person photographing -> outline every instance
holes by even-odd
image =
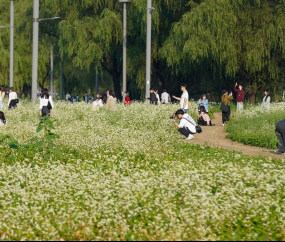
[[[182,85],[181,83],[181,91],[183,92],[181,98],[175,97],[177,96],[171,96],[175,99],[180,101],[180,107],[184,112],[186,114],[188,110],[188,105],[189,95],[186,89],[187,89],[187,84],[183,83]]]
[[[240,84],[238,85],[237,81],[234,88],[234,90],[237,94],[237,111],[239,111],[243,110],[243,106],[245,95],[245,91],[244,93],[243,86]]]
[[[178,132],[186,137],[186,140],[190,140],[194,139],[194,136],[192,135],[197,133],[196,128],[196,123],[192,117],[188,114],[186,114],[185,115],[184,110],[180,109],[175,114],[171,116],[171,118],[178,129]],[[175,117],[180,120],[179,124],[176,122]]]

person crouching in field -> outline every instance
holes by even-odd
[[[177,127],[179,132],[186,137],[187,140],[195,139],[194,138],[193,134],[196,134],[196,124],[194,120],[189,114],[185,114],[185,111],[181,109],[177,111],[171,118]],[[176,122],[175,117],[181,120],[179,124],[179,126]]]
[[[284,154],[285,152],[285,120],[283,120],[279,121],[276,125],[276,131],[275,129],[277,137],[277,138],[279,142],[277,143],[278,153],[279,154]]]
[[[199,118],[198,123],[198,125],[208,126],[212,126],[212,123],[210,118],[204,106],[200,106],[200,115],[198,112],[197,114]]]
[[[107,95],[105,94],[103,94],[101,98],[99,95],[98,95],[96,100],[93,102],[92,109],[94,111],[98,111],[100,107],[102,107],[106,104],[107,100]]]

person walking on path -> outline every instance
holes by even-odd
[[[52,95],[49,95],[49,92],[47,88],[43,89],[40,100],[40,116],[44,117],[48,115],[53,114],[53,110],[54,104],[53,105]]]
[[[164,89],[162,94],[161,97],[161,103],[163,104],[167,104],[171,102],[171,99],[169,94],[168,94],[166,89]]]
[[[199,99],[197,103],[197,104],[199,107],[200,108],[202,106],[204,106],[207,114],[208,112],[208,106],[209,102],[207,98],[207,95],[205,94],[203,94],[202,99]]]
[[[9,98],[8,107],[9,109],[14,108],[16,108],[17,104],[18,96],[17,98],[17,93],[15,92],[13,87],[10,88]]]
[[[157,105],[157,101],[158,101],[155,93],[153,88],[151,88],[150,91],[150,97],[145,96],[146,98],[146,99],[150,100],[150,103],[153,104]]]
[[[125,100],[124,105],[130,105],[131,102],[129,96],[129,92],[126,91],[124,95],[125,95]]]
[[[228,91],[224,90],[223,89],[223,94],[221,99],[222,101],[222,106],[223,104],[226,108],[226,110],[222,110],[222,118],[223,126],[226,125],[229,120],[230,116],[230,101],[233,100],[232,92],[231,91],[229,95],[228,96]]]
[[[5,96],[6,92],[5,87],[2,86],[0,92],[0,111],[4,110],[3,109],[3,105],[4,107],[3,103],[3,99]]]
[[[284,154],[285,152],[285,120],[283,120],[279,121],[276,125],[276,135],[279,142],[277,143],[278,153],[276,154]]]
[[[183,83],[181,85],[181,91],[183,92],[181,98],[179,98],[175,96],[173,96],[173,98],[180,101],[180,108],[185,111],[183,112],[186,114],[188,110],[188,105],[189,95],[186,89],[187,89],[187,84]]]
[[[265,96],[261,105],[261,107],[265,107],[269,109],[270,109],[270,99],[271,101],[270,96],[270,91],[271,90],[267,89],[265,91],[265,95],[267,96]]]
[[[237,94],[237,111],[239,111],[243,110],[243,106],[245,95],[245,91],[244,93],[243,87],[240,83],[239,87],[238,84],[239,83],[236,83],[234,89],[234,90]],[[237,85],[238,87],[238,88],[237,90]]]

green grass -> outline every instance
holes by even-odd
[[[276,147],[277,140],[275,132],[275,126],[277,122],[284,119],[285,106],[281,104],[275,104],[277,105],[272,105],[269,111],[259,106],[255,106],[249,107],[245,110],[241,112],[237,112],[232,115],[230,121],[227,126],[227,130],[228,134],[227,137],[233,140],[249,145],[262,147],[275,149]]]
[[[168,105],[154,106],[138,103],[125,107],[119,104],[115,112],[101,108],[97,113],[91,111],[91,106],[83,103],[71,105],[56,103],[54,118],[55,133],[61,137],[54,142],[63,154],[62,158],[52,157],[48,160],[43,160],[40,154],[24,156],[4,145],[0,158],[0,230],[1,240],[244,240],[284,240],[285,216],[284,198],[285,166],[283,161],[258,157],[247,157],[239,153],[195,145],[182,139],[169,117],[178,109],[178,105]],[[28,102],[21,102],[18,109],[10,111],[4,110],[8,121],[7,127],[0,127],[1,134],[11,134],[21,145],[36,135],[36,126],[38,122],[38,107]],[[10,152],[15,156],[15,160],[6,159]],[[42,132],[37,136],[42,139]],[[194,112],[194,106],[189,112]]]

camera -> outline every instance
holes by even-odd
[[[173,115],[169,118],[171,119],[175,119],[175,116]]]

